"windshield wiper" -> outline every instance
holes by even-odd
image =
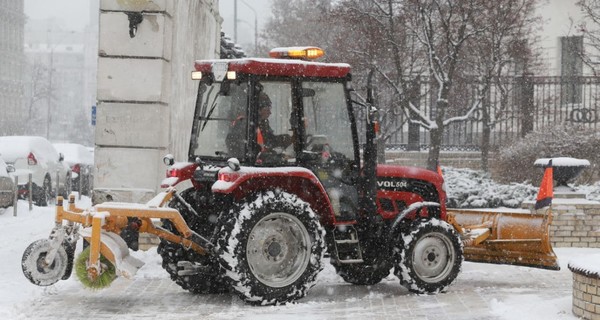
[[[203,123],[202,126],[201,131],[203,131],[207,124],[209,120],[217,105],[217,99],[221,94],[219,91],[215,96],[211,104],[210,110],[205,118]]]
[[[205,112],[206,111],[209,100],[208,97],[207,99],[200,110],[200,114],[199,112],[200,118],[202,118],[202,116]],[[205,95],[205,96],[210,97],[211,94],[214,89],[215,88],[211,86],[208,91]]]

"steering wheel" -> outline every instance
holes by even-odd
[[[311,136],[307,136],[307,145],[306,150],[314,152],[321,152],[324,150],[325,146],[329,144],[327,136],[323,135],[309,135]]]

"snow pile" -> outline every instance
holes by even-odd
[[[575,272],[584,274],[587,276],[593,277],[600,278],[600,254],[594,254],[592,255],[578,258],[570,260],[568,265],[569,269]]]
[[[493,181],[487,173],[470,169],[443,167],[443,174],[445,181],[448,201],[446,205],[450,208],[493,208],[504,207],[515,208],[519,207],[523,201],[531,201],[535,199],[538,191],[538,187],[527,183],[517,183],[503,184]],[[600,201],[600,181],[590,185],[568,185],[573,191],[585,194],[587,200]]]
[[[553,166],[570,167],[574,167],[581,166],[586,167],[590,166],[590,162],[585,159],[579,159],[567,157],[556,157],[554,158],[544,158],[538,159],[534,162],[534,166],[544,166],[548,165],[549,161],[552,160]]]
[[[586,198],[587,200],[600,201],[600,181],[598,181],[591,185],[571,185],[569,186],[575,190],[573,191],[580,192],[586,194]]]
[[[92,166],[94,163],[94,157],[93,153],[88,150],[85,146],[79,144],[69,143],[54,143],[53,145],[57,151],[64,155],[64,161],[70,166],[77,164],[87,165]]]
[[[445,181],[448,200],[447,207],[454,208],[488,208],[507,207],[514,208],[519,207],[524,200],[533,200],[537,192],[537,188],[529,184],[521,183],[501,184],[497,183],[490,178],[489,174],[479,171],[468,169],[459,169],[447,167],[443,167],[443,174]]]

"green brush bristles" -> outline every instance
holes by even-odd
[[[112,282],[116,279],[116,273],[114,265],[107,259],[101,255],[100,258],[100,263],[106,267],[102,273],[95,280],[91,280],[88,276],[87,269],[87,262],[89,258],[90,254],[90,247],[86,247],[77,258],[75,262],[75,268],[76,274],[81,283],[86,287],[90,289],[101,289],[110,286]]]

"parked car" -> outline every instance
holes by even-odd
[[[64,162],[70,167],[71,173],[71,185],[73,191],[80,191],[84,195],[90,195],[93,181],[93,172],[94,158],[93,153],[90,152],[89,148],[80,144],[70,143],[53,143],[54,146],[58,152],[64,154]]]
[[[28,174],[32,173],[32,199],[37,206],[46,206],[53,201],[57,191],[61,195],[66,196],[70,189],[70,171],[67,165],[63,161],[63,155],[58,153],[52,144],[46,139],[42,137],[32,136],[4,136],[0,138],[0,153],[7,164],[12,165],[15,169],[12,175],[18,177],[18,185],[19,195],[23,197],[27,196],[29,191]],[[57,186],[56,179],[58,179],[58,191]]]
[[[6,208],[14,205],[14,197],[15,187],[13,179],[10,174],[10,173],[14,171],[14,168],[7,166],[0,154],[0,208]]]

